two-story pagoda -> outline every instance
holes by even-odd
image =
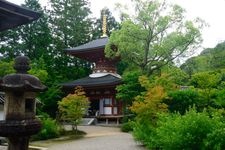
[[[64,91],[73,91],[76,86],[80,86],[84,88],[86,95],[90,100],[90,104],[89,115],[92,116],[98,116],[98,118],[104,118],[106,119],[115,117],[116,118],[120,118],[122,111],[122,105],[120,101],[117,101],[115,97],[116,93],[115,89],[117,85],[121,83],[121,76],[117,73],[116,64],[118,60],[114,59],[110,59],[105,57],[104,49],[108,41],[108,37],[104,34],[101,38],[79,46],[78,47],[66,49],[67,53],[74,56],[88,61],[93,63],[93,72],[89,76],[70,82],[62,84]],[[106,33],[106,28],[105,30],[103,26],[103,33]]]

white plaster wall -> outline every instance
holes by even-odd
[[[112,107],[104,107],[104,114],[107,115],[112,115]]]

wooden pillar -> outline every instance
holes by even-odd
[[[112,110],[112,115],[114,115],[114,97],[112,95],[111,99],[112,97],[112,108],[111,106]]]

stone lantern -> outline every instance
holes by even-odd
[[[9,143],[8,150],[27,150],[29,143],[29,137],[34,134],[38,133],[41,127],[41,124],[39,120],[35,118],[36,110],[36,102],[35,100],[37,92],[45,90],[46,88],[40,81],[37,77],[27,74],[27,71],[30,69],[29,64],[29,58],[25,56],[19,56],[15,58],[15,63],[14,68],[17,72],[14,74],[6,75],[3,79],[0,85],[1,90],[5,92],[5,102],[4,106],[5,120],[0,121],[0,136],[7,137]]]

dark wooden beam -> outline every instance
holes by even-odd
[[[41,14],[23,7],[19,6],[9,2],[2,0],[0,0],[0,31],[3,31],[9,29],[14,28],[20,25],[29,23],[30,22],[36,20],[40,17]]]

